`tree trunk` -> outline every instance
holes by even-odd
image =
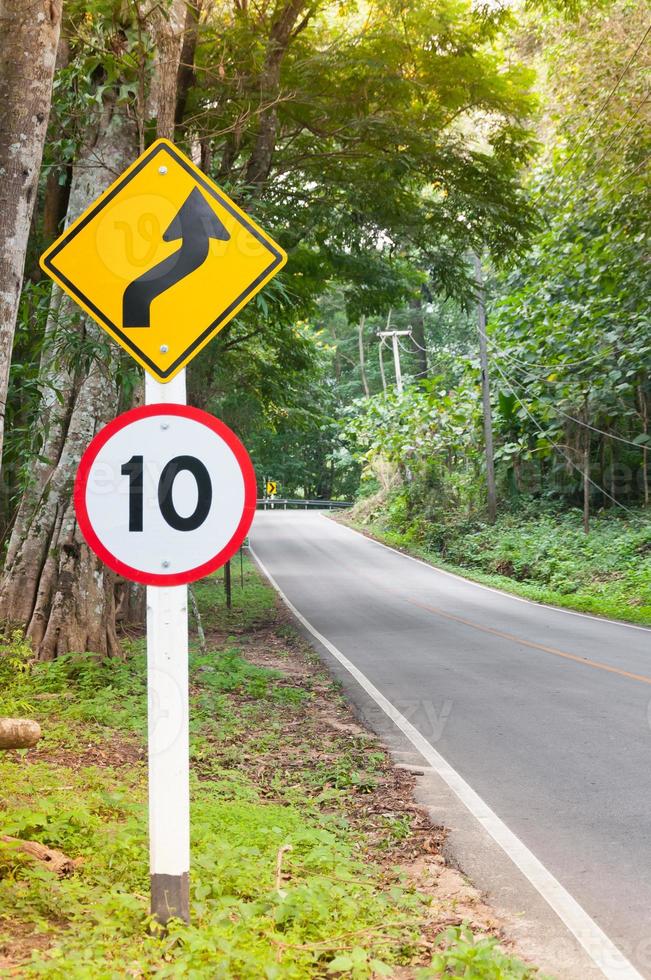
[[[416,355],[419,363],[419,370],[418,372],[421,377],[427,377],[429,369],[425,339],[424,318],[422,296],[410,301],[410,307],[412,311],[412,333],[417,349]]]
[[[5,835],[0,835],[0,842],[4,844],[6,849],[10,848],[21,854],[39,862],[59,877],[67,876],[75,872],[83,862],[83,858],[72,859],[59,850],[48,847],[38,842],[21,839]]]
[[[200,141],[200,169],[206,174],[210,175],[212,168],[212,163],[213,157],[211,141],[207,138],[202,138]]]
[[[39,416],[45,437],[40,460],[35,465],[31,484],[26,487],[11,537],[0,592],[0,619],[23,624],[40,659],[51,659],[64,652],[90,650],[106,657],[121,653],[115,629],[115,576],[97,559],[84,542],[77,526],[71,496],[75,473],[82,453],[99,428],[115,415],[119,398],[112,364],[93,361],[90,368],[56,367],[60,359],[52,356],[52,347],[62,330],[77,330],[82,338],[99,341],[100,329],[94,322],[78,314],[71,300],[54,287],[41,372],[44,394]],[[69,221],[77,217],[133,159],[138,138],[135,123],[123,109],[108,104],[74,167],[68,213]]]
[[[599,482],[601,489],[602,507],[606,507],[608,503],[608,497],[605,489],[606,475],[606,467],[605,463],[606,453],[606,438],[602,436],[600,441],[599,458]]]
[[[77,330],[80,341],[87,340],[94,346],[103,336],[97,324],[80,315],[71,300],[54,287],[46,333],[41,374],[44,394],[39,418],[43,428],[43,448],[23,497],[9,545],[4,575],[0,587],[0,619],[23,624],[39,658],[46,660],[67,652],[89,650],[101,656],[121,655],[116,633],[115,576],[100,562],[85,544],[76,523],[72,498],[73,479],[82,453],[96,432],[118,412],[119,398],[114,361],[108,359],[77,367],[62,364],[63,359],[51,355],[61,331]],[[73,170],[68,211],[69,222],[78,216],[134,158],[138,144],[137,120],[107,97],[99,122],[93,125]],[[173,137],[176,84],[186,0],[173,0],[165,17],[161,12],[153,27],[159,53],[152,90],[159,135]]]
[[[223,180],[231,174],[240,150],[242,138],[242,126],[236,123],[232,131],[226,136],[217,175],[217,180]]]
[[[8,718],[2,717],[0,721],[0,749],[28,748],[35,746],[41,737],[41,727],[35,720],[20,718]]]
[[[48,173],[41,205],[42,224],[40,238],[43,248],[47,247],[58,237],[62,230],[67,212],[72,172],[72,167],[69,163],[63,167],[57,166],[51,168]],[[55,74],[67,67],[70,62],[71,52],[68,38],[61,33],[58,45],[55,66]],[[31,275],[35,282],[43,275],[36,257],[36,268]],[[34,226],[30,234],[34,235]]]
[[[61,23],[61,0],[0,0],[0,157],[2,180],[0,216],[0,460],[4,434],[4,422],[12,349],[28,239],[37,191],[40,168],[50,109],[52,83]]]
[[[378,352],[379,350],[379,366],[382,385],[383,393],[386,394],[387,387],[386,384],[386,378],[384,368],[383,354],[384,344],[384,339],[380,338],[379,343]]]
[[[307,5],[307,0],[287,0],[274,17],[270,32],[264,64],[260,79],[260,95],[262,110],[253,149],[247,165],[246,182],[254,191],[259,191],[270,173],[278,126],[277,100],[280,93],[280,71],[285,54],[292,38],[307,25],[310,15],[309,11],[299,25],[295,26],[300,15]]]
[[[64,220],[66,216],[69,198],[71,171],[66,172],[62,183],[61,174],[55,170],[51,170],[47,178],[43,210],[43,226],[42,233],[43,243],[45,247],[49,246],[61,232]]]
[[[195,56],[198,39],[198,28],[202,5],[202,0],[187,0],[187,5],[184,30],[177,75],[177,86],[175,96],[176,101],[175,110],[175,123],[177,127],[182,125],[185,113],[188,93],[195,80]]]
[[[616,467],[618,464],[616,448],[617,444],[615,441],[611,441],[610,454],[610,498],[611,496],[610,506],[617,505],[617,496],[618,490],[616,480]]]
[[[186,18],[191,4],[186,5],[186,0],[173,0],[170,4],[158,8],[155,12],[153,31],[157,54],[152,90],[152,101],[155,107],[158,136],[173,140],[177,100],[177,79]]]
[[[487,506],[489,523],[495,523],[497,507],[494,461],[492,415],[486,329],[485,292],[480,256],[474,255],[475,280],[477,289],[477,309],[482,388],[483,418],[487,482]]]
[[[365,316],[362,316],[359,321],[358,326],[358,336],[359,358],[361,378],[366,398],[370,396],[370,393],[365,369],[364,346],[364,336]]]
[[[645,443],[642,450],[642,468],[643,496],[645,508],[649,506],[650,493],[649,492],[649,477],[648,468],[649,464],[648,451],[648,444]],[[644,388],[641,383],[638,389],[638,396],[640,408],[640,415],[642,422],[642,431],[644,435],[649,435],[649,408]]]

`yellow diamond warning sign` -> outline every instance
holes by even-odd
[[[286,254],[261,228],[170,142],[161,138],[139,157],[62,235],[41,257],[41,267],[158,381],[166,382],[190,361],[286,263]]]

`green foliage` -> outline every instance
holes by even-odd
[[[644,471],[648,466],[651,335],[648,312],[649,272],[642,247],[651,232],[643,168],[649,152],[649,133],[642,110],[648,95],[639,62],[632,61],[631,38],[642,38],[648,21],[642,4],[617,2],[590,7],[577,22],[537,21],[529,26],[544,46],[538,59],[546,73],[547,113],[557,141],[530,179],[546,225],[535,237],[530,252],[494,281],[489,340],[495,365],[494,380],[500,390],[500,426],[505,441],[497,456],[519,478],[518,468],[532,459],[556,460],[551,475],[562,480],[562,469],[575,472],[566,489],[570,498],[576,491],[586,439],[591,439],[592,479],[618,500],[638,501],[643,495]],[[505,416],[505,398],[511,401]]]
[[[377,784],[373,774],[375,765],[381,764],[384,756],[365,753],[353,753],[349,751],[340,755],[335,764],[319,764],[315,767],[310,776],[310,782],[317,786],[329,786],[339,789],[355,788],[358,792],[370,792]],[[363,770],[359,769],[360,761],[365,765]]]
[[[248,630],[272,621],[275,615],[275,596],[261,579],[251,559],[240,553],[231,558],[232,598],[232,609],[227,609],[224,582],[224,572],[223,568],[212,576],[199,581],[192,586],[199,606],[203,611],[202,618],[204,629],[231,632],[235,629],[239,632]],[[243,587],[241,583],[241,570],[243,574]]]
[[[466,563],[470,566],[507,575],[519,581],[538,582],[557,592],[574,594],[587,584],[597,590],[600,582],[621,583],[622,590],[638,600],[640,605],[651,606],[650,582],[651,565],[646,557],[651,551],[651,528],[640,529],[623,521],[597,520],[594,534],[587,536],[581,531],[578,514],[539,515],[527,523],[518,515],[517,519],[502,518],[497,536],[492,528],[485,527],[463,535],[447,543],[444,554],[455,564]]]
[[[139,104],[139,91],[149,85],[154,51],[151,34],[147,29],[147,18],[137,14],[133,7],[110,0],[95,0],[90,4],[82,0],[71,0],[65,10],[66,23],[64,28],[68,43],[66,55],[56,73],[53,85],[50,139],[46,142],[44,163],[46,173],[52,168],[61,175],[61,183],[65,180],[63,167],[74,162],[88,133],[89,125],[98,121],[105,106],[124,103],[137,113],[145,111]]]
[[[467,277],[462,254],[481,240],[503,251],[523,242],[535,224],[531,210],[519,189],[520,167],[533,155],[531,73],[503,48],[511,18],[501,9],[476,8],[469,0],[423,0],[407,5],[391,0],[372,5],[322,0],[308,6],[226,3],[204,7],[198,26],[195,66],[176,138],[187,149],[201,145],[203,166],[289,250],[289,265],[194,362],[189,373],[190,401],[223,417],[252,447],[258,465],[276,468],[286,491],[321,497],[351,495],[359,468],[337,436],[343,399],[333,390],[320,343],[305,323],[317,316],[317,302],[330,287],[344,287],[346,308],[352,320],[404,305],[429,277],[448,291],[465,289]],[[65,188],[83,145],[111,105],[126,103],[145,142],[154,135],[154,121],[147,118],[156,59],[154,23],[165,14],[166,3],[144,8],[111,0],[73,1],[66,8],[66,50],[56,73],[32,253],[38,254],[46,175],[53,175]],[[38,447],[32,443],[37,400],[26,419],[15,408],[28,394],[27,375],[36,378],[43,345],[41,318],[30,312],[32,334],[38,321],[39,339],[24,365],[20,348],[8,415],[17,422],[9,452],[17,461],[10,496],[19,495]],[[59,325],[52,355],[86,374],[92,360],[106,361],[107,345],[90,342],[85,332]],[[129,405],[135,379],[120,367],[121,404]]]
[[[476,937],[466,924],[458,927],[451,927],[437,937],[437,943],[444,944],[444,949],[434,954],[430,967],[416,971],[417,980],[428,980],[441,977],[463,977],[469,980],[527,980],[539,975],[537,970],[506,954],[500,949],[498,941],[491,937]]]
[[[257,761],[266,764],[280,746],[275,731],[283,716],[302,721],[302,705],[310,690],[294,688],[282,671],[252,665],[228,640],[204,653],[193,653],[190,665],[193,731],[191,925],[172,920],[164,935],[148,917],[148,859],[146,833],[146,771],[144,757],[127,765],[88,765],[78,755],[87,748],[107,752],[114,742],[142,750],[144,664],[136,643],[127,660],[103,663],[92,657],[68,657],[58,663],[36,664],[20,632],[6,638],[0,654],[0,679],[9,701],[31,689],[35,712],[47,735],[57,721],[77,739],[69,761],[0,758],[2,832],[20,838],[38,840],[84,861],[73,876],[60,879],[35,865],[9,845],[0,846],[0,945],[8,945],[21,932],[36,939],[30,960],[20,966],[21,977],[57,980],[113,980],[126,975],[294,980],[330,975],[369,980],[420,960],[419,934],[429,899],[370,859],[365,833],[347,820],[346,796],[371,791],[386,762],[383,751],[369,751],[368,737],[348,738],[331,764],[293,769],[289,785],[285,765],[265,783],[250,779],[250,763],[238,758],[247,731],[246,752],[252,752],[251,727],[259,727]],[[441,950],[421,976],[447,975],[526,980],[531,974],[502,952],[492,939],[475,938],[466,927],[439,936]],[[274,621],[274,595],[247,560],[239,603],[249,636]],[[216,579],[202,583],[201,612],[221,631],[231,624]],[[386,817],[382,845],[388,848],[411,837],[411,818],[406,816]],[[234,768],[228,768],[224,747],[235,744]],[[281,691],[299,691],[301,698],[282,699]],[[279,641],[290,639],[286,627],[275,631]],[[278,859],[283,853],[283,881],[278,883]],[[47,748],[61,752],[62,742],[52,740]],[[97,705],[113,707],[112,721]],[[138,732],[129,742],[127,731]]]
[[[48,663],[22,659],[0,694],[0,712],[10,714],[22,705],[57,720],[54,726],[48,725],[43,740],[59,744],[75,744],[77,723],[93,723],[97,737],[112,728],[120,726],[125,733],[143,734],[145,721],[146,673],[144,655],[134,650],[128,661],[113,659],[102,660],[93,654],[68,654]],[[28,648],[18,633],[6,644],[0,644],[0,671],[8,671],[18,655],[25,658]]]
[[[525,16],[517,32],[541,71],[546,131],[550,145],[528,182],[544,221],[525,253],[490,272],[488,342],[496,474],[501,511],[521,513],[525,525],[534,499],[539,513],[569,511],[568,523],[575,527],[574,507],[582,506],[586,482],[588,510],[611,507],[613,536],[619,537],[623,515],[644,529],[649,515],[636,508],[650,500],[651,332],[648,311],[649,271],[642,244],[651,233],[644,176],[649,147],[643,108],[648,98],[639,63],[631,60],[631,34],[642,39],[648,23],[642,4],[618,2],[576,8],[576,18]],[[474,325],[467,320],[462,340],[449,323],[438,338],[427,316],[424,324],[430,359],[429,380],[408,387],[401,399],[391,394],[353,401],[345,417],[344,439],[364,467],[363,478],[387,487],[402,481],[402,489],[388,498],[386,519],[404,540],[417,545],[428,541],[445,555],[450,539],[459,543],[458,553],[447,559],[472,568],[473,545],[463,535],[486,520],[484,440]],[[542,560],[537,575],[526,573],[527,588],[547,589],[550,595],[587,594],[574,601],[611,615],[645,617],[635,603],[638,588],[645,594],[645,570],[627,569],[619,585],[587,583],[593,569],[588,544],[574,540],[562,525],[581,569],[562,568],[556,576]],[[599,541],[605,534],[606,520],[600,517],[593,532]],[[490,555],[498,546],[494,537],[478,546]],[[409,372],[414,357],[405,351],[400,357]],[[497,564],[509,569],[509,556],[496,556]],[[372,516],[372,501],[364,511]],[[482,571],[493,572],[484,561]]]
[[[353,323],[362,315],[377,316],[408,301],[431,274],[439,287],[460,290],[468,283],[463,252],[480,238],[504,250],[523,240],[533,225],[532,214],[518,189],[519,167],[532,154],[533,142],[526,124],[533,107],[529,74],[501,49],[508,18],[502,11],[476,10],[467,0],[406,5],[387,0],[368,9],[321,0],[312,6],[280,54],[278,91],[265,91],[265,73],[276,8],[223,4],[202,21],[196,58],[198,84],[189,91],[185,137],[207,143],[214,176],[276,234],[289,253],[279,298],[264,290],[269,309],[249,307],[190,371],[191,400],[225,418],[251,447],[257,467],[278,477],[284,493],[319,497],[350,496],[359,470],[338,436],[336,423],[348,398],[335,367],[336,381],[316,332],[305,328],[306,320],[319,331],[325,318],[316,304],[327,290],[344,289],[346,311]],[[249,185],[267,100],[275,98],[274,146],[268,176],[258,188]],[[252,107],[253,92],[260,92],[261,105]],[[215,45],[219,48],[219,71],[215,71]]]
[[[424,558],[480,581],[535,600],[632,622],[651,624],[651,526],[623,517],[615,520],[607,511],[595,515],[590,536],[583,533],[580,511],[563,512],[550,507],[543,508],[535,501],[501,516],[494,526],[477,519],[465,520],[452,515],[434,522],[408,522],[404,509],[381,506],[369,514],[370,527],[391,544],[407,547]]]
[[[463,454],[466,459],[478,458],[481,448],[479,431],[480,413],[480,394],[472,361],[458,359],[457,370],[462,377],[458,386],[447,388],[446,381],[452,380],[441,375],[406,389],[402,397],[393,392],[353,405],[349,413],[345,432],[348,438],[354,438],[357,450],[371,467],[377,457],[386,458],[396,466],[426,466],[433,454],[441,458]]]
[[[309,690],[295,687],[281,671],[251,665],[229,640],[191,658],[192,709],[192,925],[172,922],[165,936],[151,929],[147,910],[146,770],[142,752],[145,720],[144,663],[138,641],[125,661],[70,656],[52,663],[35,663],[20,632],[7,637],[0,652],[0,678],[7,705],[30,695],[34,716],[43,724],[45,751],[63,752],[63,761],[18,760],[5,752],[0,759],[3,832],[49,844],[84,862],[72,877],[57,879],[3,845],[0,853],[0,944],[18,929],[45,934],[52,944],[45,953],[35,949],[29,964],[21,967],[23,977],[114,979],[129,974],[187,977],[296,978],[341,972],[352,941],[350,976],[369,978],[389,964],[407,963],[415,950],[423,899],[407,886],[383,887],[383,872],[365,858],[365,838],[340,817],[344,795],[369,790],[374,766],[382,766],[383,754],[349,750],[332,773],[295,770],[289,787],[282,771],[272,780],[277,801],[270,802],[248,775],[247,765],[236,769],[214,763],[215,748],[234,742],[233,762],[238,764],[243,732],[257,726],[259,757],[279,747],[276,731],[281,715],[299,718]],[[274,621],[274,596],[246,561],[244,591],[234,575],[234,594],[239,604],[240,627],[252,632]],[[216,579],[210,579],[197,590],[204,619],[225,632],[232,623]],[[79,753],[109,754],[115,741],[135,758],[128,766],[85,764]],[[279,849],[289,846],[283,865],[287,880],[275,887]]]

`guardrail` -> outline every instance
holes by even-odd
[[[264,510],[283,509],[338,509],[347,508],[353,506],[352,502],[346,501],[322,500],[314,500],[299,498],[259,498],[257,501],[257,507]]]

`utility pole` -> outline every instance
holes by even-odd
[[[403,388],[398,342],[398,337],[396,332],[392,332],[392,340],[396,381],[397,392],[401,395],[403,392]]]
[[[479,256],[473,252],[475,279],[477,290],[477,304],[479,343],[482,387],[483,413],[487,482],[487,501],[489,522],[494,523],[496,519],[496,495],[493,440],[492,419],[488,365],[488,356],[486,331],[485,293],[481,262]]]
[[[400,395],[404,392],[400,362],[398,337],[403,336],[411,336],[411,330],[387,330],[379,333],[382,344],[391,337],[394,357],[394,364],[397,390]]]
[[[585,425],[584,430],[583,465],[583,526],[585,534],[589,534],[590,528],[590,461],[591,439],[591,430],[589,424],[589,393],[586,392],[584,402],[584,421]]]

